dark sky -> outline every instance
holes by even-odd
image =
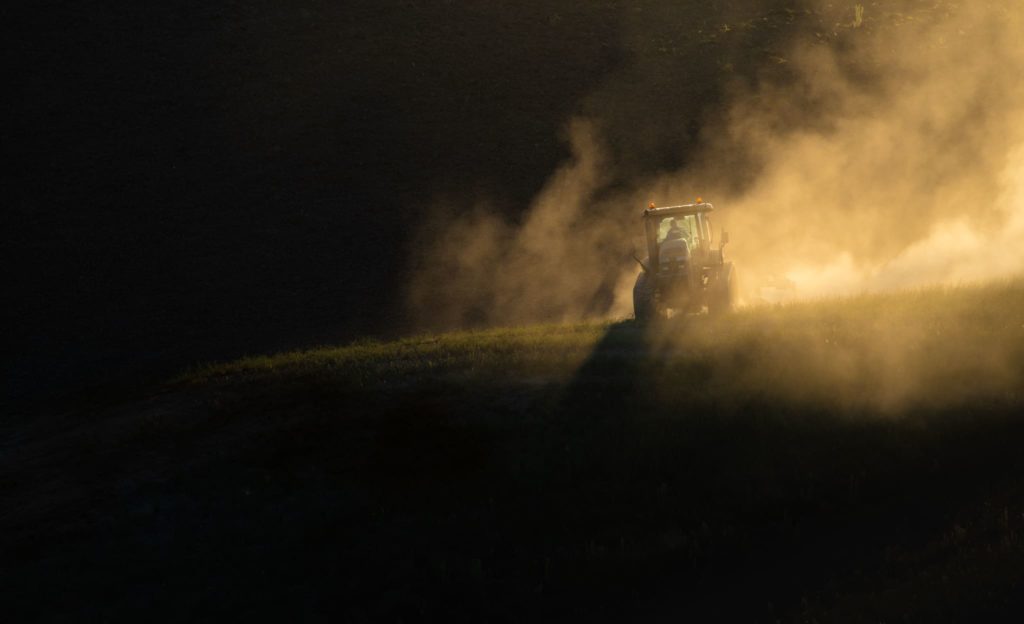
[[[401,280],[411,231],[437,196],[488,194],[511,208],[528,200],[564,155],[558,128],[614,63],[615,11],[573,15],[575,3],[313,2],[226,2],[214,0],[161,7],[122,3],[51,3],[7,18],[13,27],[13,108],[5,121],[4,150],[15,157],[3,218],[8,310],[16,327],[7,380],[16,394],[111,377],[147,366],[159,371],[204,359],[401,330]]]
[[[581,3],[574,0],[460,2],[368,1],[282,3],[210,1],[147,6],[124,2],[56,2],[4,10],[13,99],[4,120],[3,144],[14,162],[7,171],[2,248],[9,327],[5,382],[14,397],[49,395],[58,390],[148,373],[163,374],[198,361],[403,331],[403,277],[414,232],[438,198],[470,204],[483,196],[514,219],[567,154],[560,130],[574,113],[605,119],[621,151],[640,155],[631,161],[653,170],[676,166],[677,152],[664,150],[666,142],[614,131],[651,115],[651,101],[631,97],[636,65],[658,40],[677,36],[709,13],[681,11],[674,25],[644,7],[660,3]],[[675,143],[691,139],[700,107],[681,106],[661,126]],[[654,70],[675,75],[695,65],[679,56]],[[651,41],[636,44],[637,28],[653,28]],[[735,11],[735,3],[713,2],[715,11]],[[717,84],[711,81],[701,101],[712,100]]]

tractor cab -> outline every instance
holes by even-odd
[[[702,261],[712,249],[712,235],[710,213],[715,208],[709,203],[702,203],[660,208],[648,208],[644,213],[645,228],[649,265],[656,274],[675,271],[685,270],[692,261]]]
[[[729,238],[724,231],[716,248],[714,243],[711,216],[714,206],[698,199],[697,203],[666,207],[651,206],[643,212],[647,258],[640,262],[643,269],[634,288],[634,302],[636,317],[641,320],[658,315],[667,315],[669,310],[698,311],[706,307],[711,313],[732,307],[733,291],[732,263],[724,263],[723,248]]]

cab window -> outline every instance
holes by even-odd
[[[701,237],[698,221],[696,215],[681,215],[683,216],[667,217],[662,219],[659,224],[657,235],[657,241],[659,245],[664,242],[674,228],[681,232],[681,237],[686,241],[688,246],[692,248],[698,243]]]

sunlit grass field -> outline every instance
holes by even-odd
[[[897,613],[917,622],[1018,612],[1024,560],[1024,467],[1021,383],[1024,379],[1024,284],[1016,283],[937,289],[743,309],[727,317],[685,316],[645,327],[628,320],[427,335],[393,342],[363,342],[196,367],[173,382],[173,392],[203,397],[204,417],[190,420],[185,437],[229,436],[224,459],[206,460],[228,472],[189,496],[230,517],[239,511],[212,494],[228,484],[251,483],[259,508],[300,515],[322,539],[315,548],[292,544],[305,564],[329,567],[325,583],[345,580],[360,599],[340,610],[373,619],[412,614],[483,617],[742,617],[754,620],[865,620]],[[261,540],[270,529],[249,518],[240,523]]]
[[[497,386],[575,385],[604,380],[616,385],[627,375],[666,402],[702,400],[729,402],[769,399],[790,405],[900,417],[924,406],[947,407],[974,400],[991,401],[1015,400],[1024,362],[1024,286],[1017,282],[995,286],[947,288],[744,308],[727,317],[684,316],[647,327],[628,321],[534,326],[418,336],[392,342],[364,341],[349,345],[250,357],[237,361],[199,366],[177,378],[182,385],[230,389],[241,385],[272,389],[278,384],[306,383],[337,392],[410,391],[447,383],[465,383],[471,393],[475,383],[490,388]]]
[[[366,341],[195,367],[138,399],[111,400],[68,416],[61,432],[26,441],[0,456],[2,527],[10,545],[5,560],[21,562],[5,589],[25,609],[42,586],[61,598],[57,611],[117,620],[158,609],[171,618],[196,612],[236,617],[290,617],[327,613],[345,621],[566,619],[609,621],[688,618],[799,621],[951,620],[1020,614],[1024,563],[1024,419],[1024,283],[1014,282],[747,308],[720,318],[691,315],[644,327],[628,320],[425,335],[391,342]]]

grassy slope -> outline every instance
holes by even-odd
[[[746,310],[725,318],[687,317],[646,329],[629,322],[535,327],[429,336],[251,358],[194,370],[146,399],[70,415],[60,434],[30,439],[0,458],[2,562],[19,568],[6,589],[21,607],[117,618],[156,608],[168,617],[336,614],[350,620],[392,621],[446,615],[474,621],[574,615],[599,619],[738,616],[753,620],[934,620],[1017,613],[1024,560],[1020,382],[1024,377],[1024,284],[930,291]]]

